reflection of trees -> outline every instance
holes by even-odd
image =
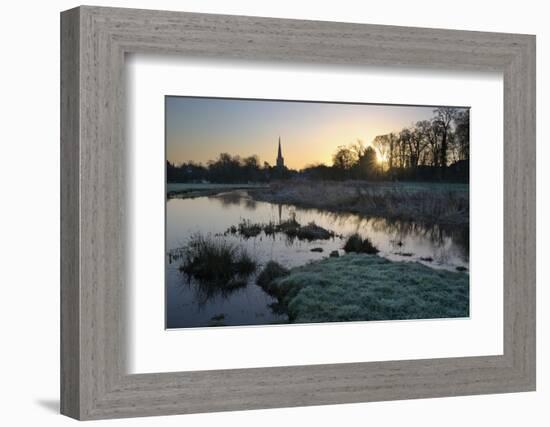
[[[346,233],[345,238],[349,234],[357,233],[364,237],[372,238],[374,234],[381,241],[388,242],[391,249],[401,250],[403,245],[411,243],[429,244],[433,246],[434,255],[444,249],[467,261],[469,257],[469,225],[462,225],[436,224],[414,220],[392,219],[347,212],[329,211],[317,208],[298,207],[292,204],[285,204],[265,202],[257,202],[251,198],[246,190],[233,190],[212,197],[220,202],[222,206],[236,206],[242,209],[255,210],[263,203],[273,206],[273,221],[279,224],[288,218],[294,217],[301,221],[309,221],[313,220],[318,224],[322,222],[330,229],[338,233]],[[287,247],[293,247],[296,243],[296,239],[292,236],[283,236]],[[271,235],[271,236],[274,240],[276,235]],[[304,216],[310,218],[305,220]]]
[[[388,236],[391,244],[395,247],[400,246],[408,237],[425,239],[436,247],[442,248],[448,242],[452,241],[453,245],[458,249],[460,254],[463,258],[468,259],[469,253],[469,226],[458,225],[429,224],[416,221],[410,221],[398,219],[390,219],[379,217],[371,217],[350,213],[334,212],[315,209],[301,209],[303,212],[312,213],[341,228],[350,227],[356,232],[366,237],[369,231],[384,234]]]
[[[248,210],[254,211],[257,207],[257,202],[253,199],[249,197],[248,197],[244,199],[244,207]]]
[[[469,226],[461,226],[434,224],[423,224],[418,222],[386,219],[382,218],[370,218],[369,223],[373,231],[381,232],[393,235],[395,240],[402,240],[409,236],[416,236],[425,238],[431,243],[436,246],[443,246],[447,241],[452,240],[453,244],[462,249],[462,253],[467,256],[469,249]]]
[[[225,208],[235,205],[239,206],[241,205],[242,195],[235,191],[231,192],[221,193],[211,197],[213,199],[219,202],[221,206]]]
[[[434,224],[415,221],[377,217],[371,217],[354,213],[327,211],[315,208],[298,208],[293,205],[284,205],[278,204],[279,222],[281,221],[281,213],[283,206],[288,211],[290,216],[294,216],[298,213],[319,218],[334,227],[342,228],[350,228],[364,237],[368,237],[369,231],[386,235],[389,239],[391,245],[395,248],[402,246],[403,242],[409,238],[417,239],[421,238],[427,240],[435,247],[441,249],[448,243],[452,242],[460,256],[467,260],[469,256],[469,226],[465,225]],[[257,208],[255,201],[248,197],[247,191],[233,191],[216,196],[224,205],[235,204],[252,210]],[[290,237],[287,241],[288,246],[293,246],[294,240]]]
[[[455,227],[448,231],[455,245],[460,251],[460,253],[465,259],[467,262],[469,259],[469,226],[463,226],[461,227]]]
[[[253,199],[249,197],[247,192],[242,190],[237,190],[235,191],[229,191],[225,193],[221,193],[215,196],[214,195],[215,200],[219,201],[223,207],[235,206],[239,206],[251,211],[256,210],[257,206],[257,202]]]

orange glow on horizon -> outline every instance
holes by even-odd
[[[288,101],[256,101],[177,97],[168,99],[166,114],[166,149],[168,161],[175,164],[191,162],[206,164],[211,160],[216,160],[221,152],[244,158],[257,154],[261,165],[265,162],[275,165],[279,135],[285,164],[288,168],[300,170],[309,165],[319,164],[332,165],[332,157],[339,146],[348,146],[361,140],[365,146],[371,146],[375,136],[399,131],[419,120],[429,119],[433,114],[433,107],[421,107],[356,104],[309,103]],[[377,161],[382,164],[384,160],[377,151]]]

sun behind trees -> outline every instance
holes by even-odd
[[[377,136],[367,145],[360,139],[348,145],[338,145],[332,157],[332,165],[318,164],[307,166],[300,170],[274,166],[264,161],[262,165],[257,155],[242,158],[236,155],[221,153],[216,160],[210,160],[207,165],[191,162],[175,165],[167,162],[167,182],[200,182],[229,183],[268,182],[281,179],[300,178],[319,180],[347,180],[351,179],[375,181],[400,180],[468,182],[469,170],[469,108],[439,107],[433,110],[433,117],[429,120],[422,120],[407,128]]]

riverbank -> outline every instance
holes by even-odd
[[[340,257],[326,259],[289,270],[282,269],[276,274],[271,273],[278,270],[272,265],[269,266],[270,274],[264,274],[264,279],[258,284],[269,294],[278,298],[280,309],[287,312],[290,323],[332,322],[349,321],[420,319],[469,317],[469,277],[468,273],[435,270],[418,263],[399,262],[391,261],[376,255],[348,254]]]
[[[269,188],[265,185],[259,184],[234,184],[212,183],[167,183],[166,188],[166,194],[168,199],[177,198],[181,198],[181,199],[207,196],[211,196],[225,192],[235,190],[244,190],[265,189]]]
[[[291,204],[307,208],[314,208],[394,219],[445,225],[469,225],[469,195],[468,184],[436,183],[405,183],[348,181],[344,182],[326,181],[282,181],[272,183],[267,187],[250,189],[249,194],[256,200],[284,204]]]

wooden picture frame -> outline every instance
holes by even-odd
[[[535,37],[531,35],[491,33],[234,16],[80,6],[61,13],[61,413],[81,420],[329,404],[524,391],[535,390]],[[243,369],[127,375],[126,370],[125,280],[126,272],[124,94],[124,62],[126,53],[156,53],[215,58],[254,59],[351,66],[369,65],[429,67],[454,70],[488,70],[504,73],[504,318],[503,355],[489,356]]]

